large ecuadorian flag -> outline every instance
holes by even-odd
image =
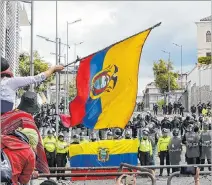
[[[79,70],[78,68],[76,87],[77,85],[77,97],[70,103],[69,107],[71,119],[71,126],[75,126],[82,123],[86,128],[95,129],[112,128],[117,127],[124,128],[130,119],[135,107],[137,93],[139,64],[143,46],[148,36],[153,28],[160,25],[160,22],[159,24],[112,45],[106,48],[88,56],[80,60]]]
[[[124,139],[120,140],[105,140],[94,142],[85,143],[79,144],[71,144],[69,148],[70,166],[73,167],[92,167],[113,166],[118,166],[122,163],[127,163],[133,165],[137,165],[137,154],[139,143],[138,144],[138,139]]]

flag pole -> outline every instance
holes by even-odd
[[[153,26],[149,28],[144,30],[145,31],[141,31],[133,35],[122,40],[117,42],[102,49],[98,51],[86,56],[82,58],[81,59],[77,57],[78,58],[74,61],[64,66],[65,67],[69,66],[78,62],[81,60],[82,60],[90,56],[95,54],[100,51],[104,50],[109,47],[113,46],[126,40],[130,38],[139,34],[148,30],[151,30],[155,28],[160,26],[162,22],[160,22],[158,23]]]

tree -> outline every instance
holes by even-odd
[[[20,76],[30,76],[30,55],[27,53],[21,53],[19,56],[19,70]],[[36,50],[34,53],[34,75],[36,75],[47,70],[50,66],[50,64],[49,64],[43,60],[42,59]],[[42,83],[35,87],[36,92],[41,92],[46,90],[47,89],[47,85],[53,80],[54,76],[51,76]],[[25,88],[25,90],[29,89],[29,86]]]
[[[205,65],[211,64],[211,56],[206,56],[208,57],[199,57],[198,59],[198,63],[203,64],[207,64]]]
[[[72,100],[76,97],[77,93],[76,85],[75,81],[77,80],[74,78],[73,77],[73,82],[72,80],[69,84],[69,98]]]
[[[173,68],[172,64],[170,61],[169,63],[164,61],[165,60],[159,60],[158,62],[154,62],[153,70],[155,79],[156,86],[159,88],[162,93],[168,92],[168,79],[170,74],[170,90],[174,90],[179,88],[177,82],[178,73],[172,72]],[[169,65],[169,69],[168,71],[168,67]]]

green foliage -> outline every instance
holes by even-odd
[[[157,104],[159,108],[160,112],[162,109],[162,105],[166,104],[165,103],[164,99],[162,99],[158,101]]]
[[[208,57],[199,57],[198,59],[198,63],[203,64],[207,64],[205,65],[211,64],[211,56],[206,56]]]
[[[170,71],[173,70],[173,67],[171,62],[166,62],[163,60],[159,60],[158,62],[154,62],[153,70],[155,79],[156,86],[159,88],[162,93],[168,92],[168,78],[170,74],[170,90],[174,90],[179,88],[177,83],[177,79],[178,75],[177,73]],[[169,69],[168,71],[168,67],[169,65]]]
[[[69,83],[69,96],[70,100],[72,100],[76,97],[77,93],[76,85],[75,81],[75,77],[72,82]]]
[[[21,76],[30,76],[30,55],[27,53],[21,53],[19,57],[19,72]],[[50,66],[50,65],[41,58],[37,51],[35,51],[34,54],[34,75],[36,75],[47,70]],[[41,92],[46,90],[47,89],[47,85],[52,81],[54,77],[52,76],[50,77],[42,83],[36,87],[35,88],[36,92]],[[25,90],[29,89],[29,87],[26,87]]]

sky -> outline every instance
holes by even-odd
[[[210,15],[210,1],[176,1],[168,2],[158,1],[160,2],[152,1],[148,2],[142,1],[83,1],[58,1],[58,36],[64,44],[67,42],[67,29],[66,25],[67,21],[72,22],[78,19],[82,19],[82,21],[74,24],[69,25],[69,44],[71,47],[69,51],[69,62],[73,61],[75,57],[74,43],[84,42],[76,47],[76,54],[82,57],[86,56],[116,42],[148,28],[162,21],[162,25],[152,31],[146,42],[142,53],[139,70],[139,74],[138,95],[141,95],[146,85],[154,80],[154,76],[152,70],[153,62],[162,59],[167,60],[169,56],[161,51],[162,49],[171,53],[171,60],[176,70],[180,70],[180,48],[173,45],[172,43],[176,43],[183,46],[183,72],[187,72],[192,69],[197,61],[197,28],[195,23],[201,19]],[[55,44],[46,41],[36,36],[37,35],[45,36],[53,41],[56,37],[56,14],[54,1],[34,2],[34,47],[45,60],[51,64],[55,64],[55,56],[49,53],[55,53]],[[22,39],[21,50],[28,52],[30,48],[30,27],[21,27],[21,35]],[[61,55],[66,54],[66,46],[61,46]],[[26,8],[30,20],[30,7],[26,4]]]

